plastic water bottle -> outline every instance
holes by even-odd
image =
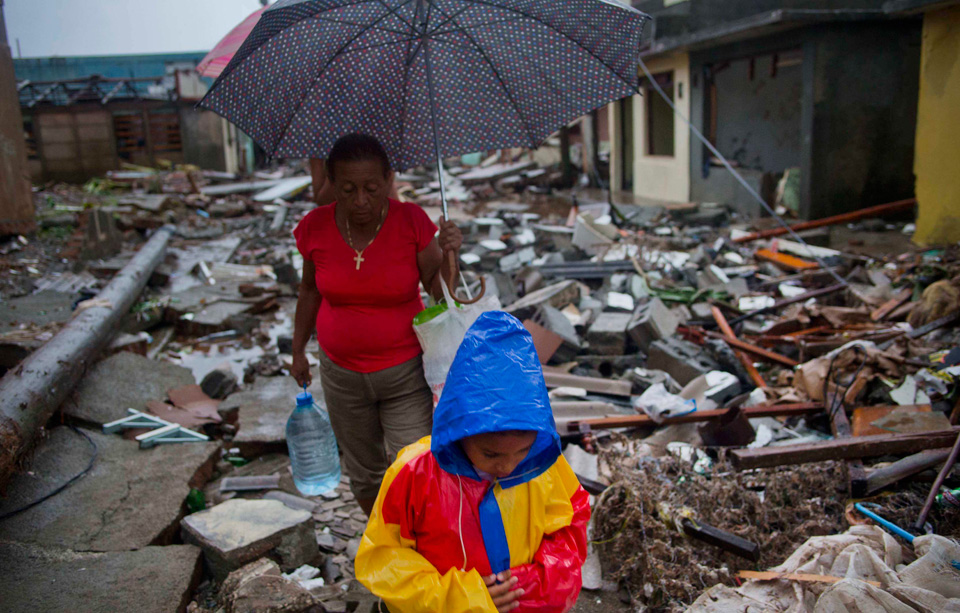
[[[315,403],[311,394],[307,392],[304,385],[304,392],[296,397],[296,407],[288,420],[286,427],[286,437],[292,468],[294,482],[298,490],[305,495],[314,496],[331,491],[340,483],[341,473],[337,445],[327,412]]]

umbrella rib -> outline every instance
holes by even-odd
[[[621,81],[630,87],[633,91],[639,91],[639,88],[631,83],[610,66],[602,59],[585,46],[578,40],[557,28],[545,22],[541,19],[518,9],[499,5],[486,0],[463,0],[463,1],[486,6],[505,11],[516,13],[540,24],[558,33],[582,49],[596,60]],[[615,5],[608,3],[615,8],[622,8],[627,11],[639,13],[636,9],[626,6]],[[644,21],[648,18],[641,12],[642,18]]]
[[[466,26],[459,25],[457,29],[453,29],[442,31],[440,31],[440,25],[433,31],[432,35],[439,34],[446,34],[451,32],[460,31],[467,29],[474,29],[486,26],[508,23],[523,19],[523,17],[519,15],[508,18],[501,19],[495,21],[483,22]]]
[[[319,21],[341,25],[348,25],[362,27],[368,25],[368,24],[361,22],[356,22],[336,19],[334,18],[322,17],[317,15],[310,18]],[[409,35],[409,32],[400,30],[382,27],[374,27],[373,30],[401,35]]]
[[[287,122],[274,147],[274,152],[283,141],[290,126],[294,118],[298,113],[309,93],[320,77],[337,57],[351,44],[361,36],[374,27],[381,21],[393,13],[387,12],[373,21],[365,28],[358,32],[342,45],[333,53],[329,59],[314,76],[311,86],[305,89],[305,93],[301,96],[296,108]],[[414,0],[405,0],[400,6],[408,4]]]
[[[530,143],[535,144],[533,135],[528,122],[521,111],[520,108],[492,60],[485,52],[469,32],[459,23],[455,17],[450,17],[450,20],[459,28],[490,67],[501,86],[502,87],[522,124]],[[438,11],[446,15],[442,8],[437,7]]]

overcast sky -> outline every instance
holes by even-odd
[[[21,57],[132,54],[209,50],[231,29],[260,6],[259,0],[4,0],[4,9],[9,43],[14,57],[18,57],[17,40]]]

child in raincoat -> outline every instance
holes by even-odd
[[[355,560],[356,577],[395,612],[454,613],[506,611],[563,612],[573,607],[581,588],[581,567],[586,556],[586,526],[590,516],[588,496],[560,452],[560,445],[542,373],[530,335],[516,318],[501,311],[483,313],[468,331],[452,365],[434,417],[433,434],[403,449],[385,476]]]

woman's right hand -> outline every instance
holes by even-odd
[[[310,370],[310,366],[305,351],[295,352],[292,357],[291,374],[295,379],[300,387],[309,386],[312,382],[312,376]]]

